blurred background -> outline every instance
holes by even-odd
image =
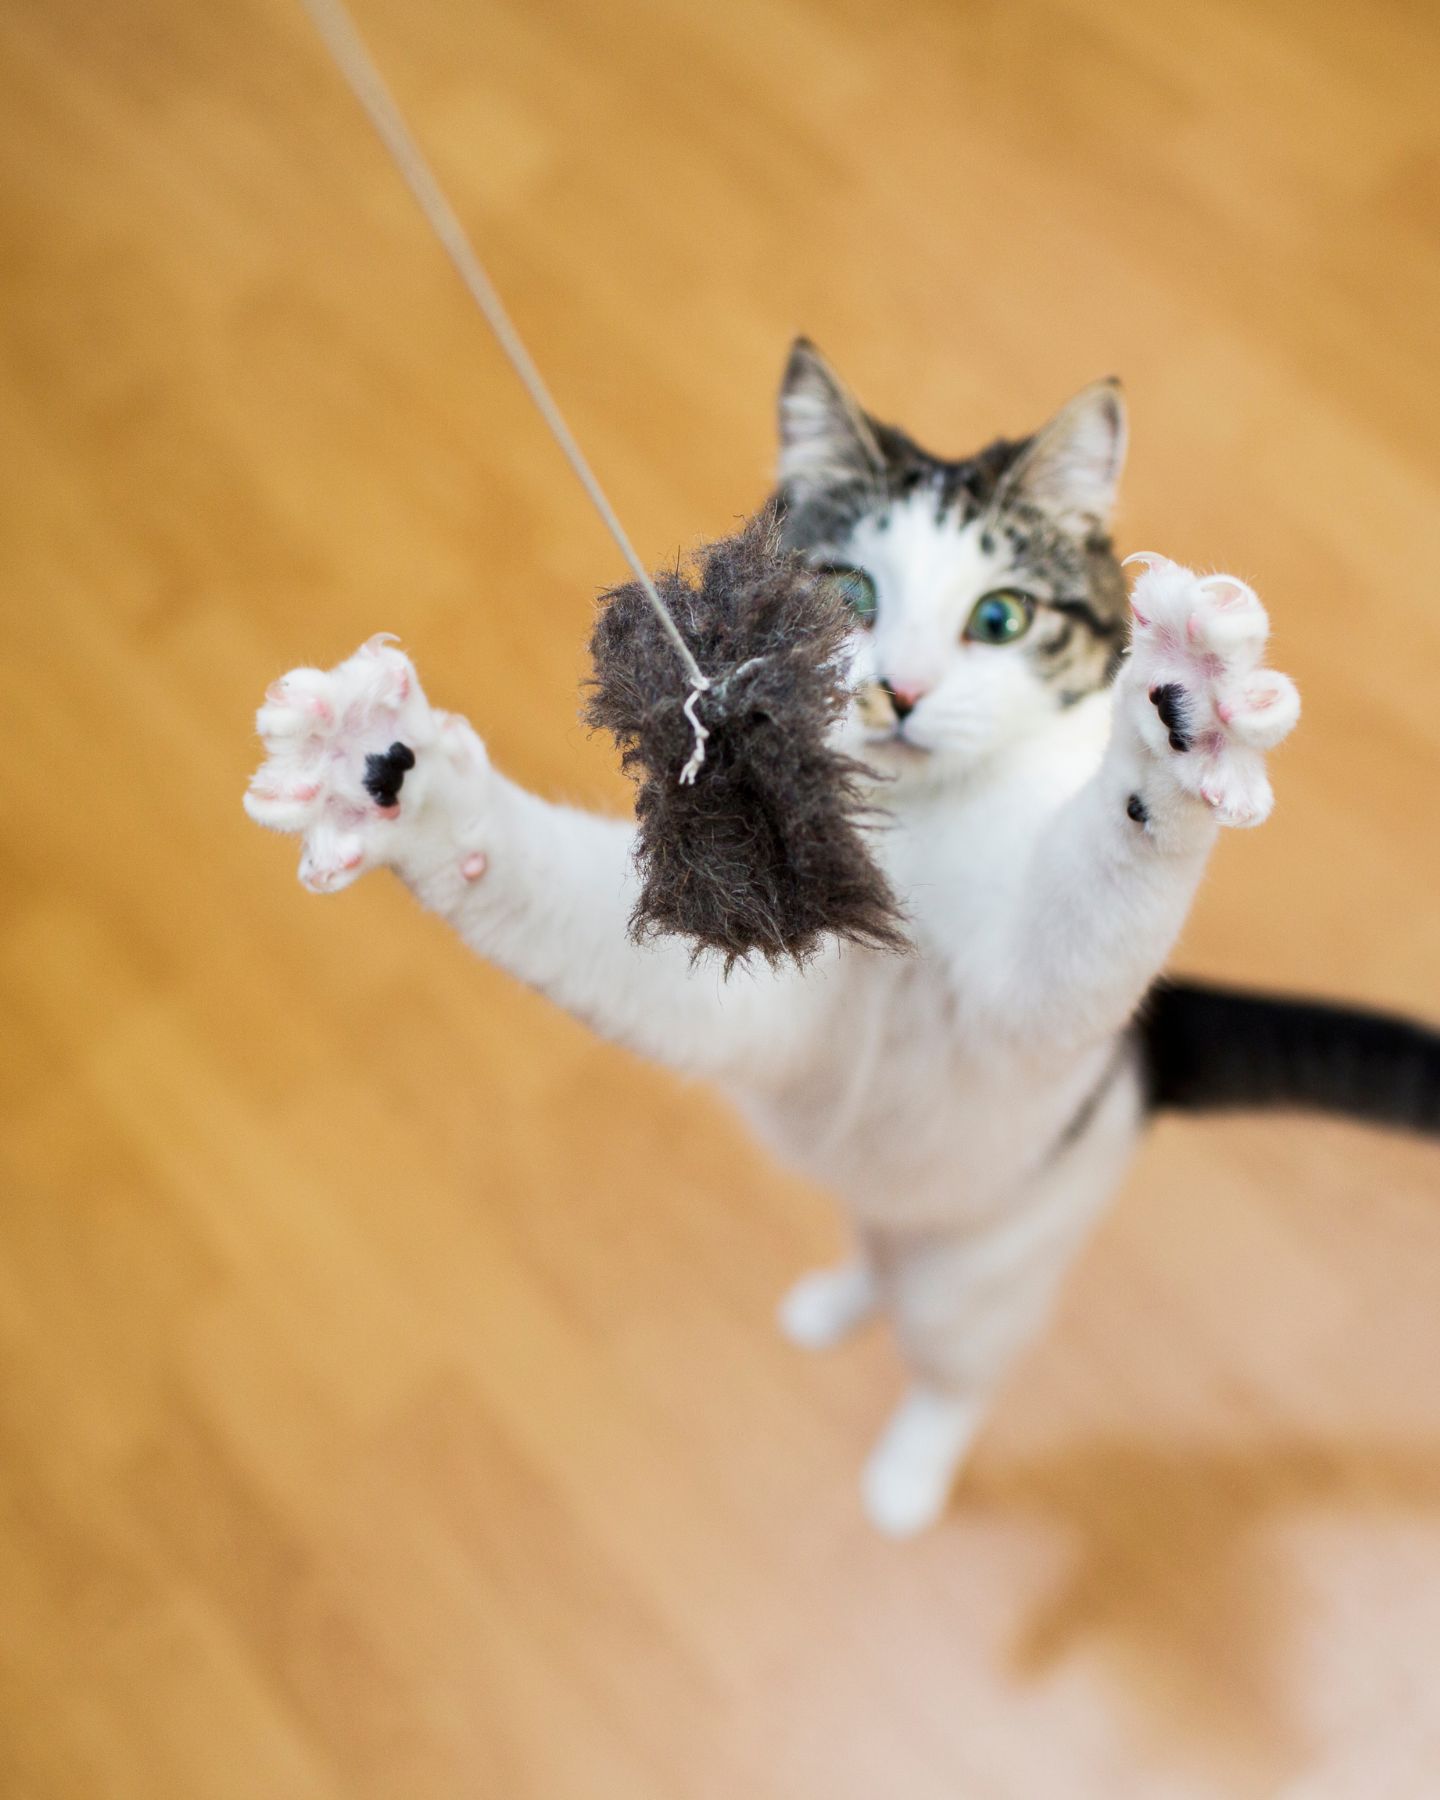
[[[322,902],[295,885],[295,852],[242,817],[260,692],[291,664],[335,661],[378,628],[399,632],[438,703],[467,710],[506,770],[553,796],[624,806],[611,752],[575,719],[593,598],[621,565],[303,17],[288,0],[4,0],[0,8],[0,573],[4,591],[0,1238],[0,1789],[14,1800],[611,1800],[1434,1795],[1440,1788],[1440,1156],[1434,1147],[1316,1122],[1163,1123],[1068,1289],[1056,1328],[1016,1376],[943,1528],[899,1549],[864,1527],[855,1479],[901,1376],[883,1335],[812,1360],[779,1342],[771,1310],[785,1283],[839,1240],[827,1203],[765,1163],[717,1103],[614,1051],[468,955],[385,878]],[[767,491],[776,383],[791,335],[809,332],[873,410],[949,453],[1033,427],[1089,378],[1120,372],[1134,413],[1120,544],[1246,575],[1267,599],[1307,716],[1277,760],[1274,822],[1223,843],[1176,962],[1183,970],[1439,1013],[1440,420],[1434,369],[1440,293],[1440,16],[1416,0],[914,0],[478,0],[360,0],[357,17],[647,560],[726,530]]]

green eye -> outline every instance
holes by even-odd
[[[1023,636],[1030,626],[1033,616],[1033,603],[1028,595],[1019,590],[1001,588],[983,596],[973,608],[964,633],[966,638],[981,643],[997,646],[1008,644]]]
[[[872,577],[862,569],[841,565],[829,565],[824,571],[832,581],[840,597],[862,625],[868,628],[874,624],[878,608],[877,589]]]

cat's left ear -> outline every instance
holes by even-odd
[[[1105,527],[1113,509],[1127,445],[1126,411],[1120,383],[1112,377],[1088,385],[1033,437],[1002,484],[1005,495],[1022,495],[1070,530],[1084,535]]]

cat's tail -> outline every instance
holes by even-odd
[[[1399,1017],[1341,1005],[1189,983],[1161,981],[1143,1004],[1136,1023],[1152,1106],[1190,1111],[1248,1108],[1298,1108],[1342,1115],[1370,1123],[1440,1136],[1440,1032]]]

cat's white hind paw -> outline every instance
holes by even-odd
[[[343,889],[371,867],[396,862],[415,844],[427,799],[447,773],[486,762],[483,746],[465,721],[430,708],[411,661],[382,633],[332,670],[299,667],[272,684],[257,715],[257,728],[268,755],[243,796],[246,811],[259,825],[302,836],[299,879],[311,891],[328,894]]]
[[[1145,565],[1131,593],[1135,628],[1125,680],[1135,723],[1143,740],[1182,789],[1211,807],[1220,823],[1233,826],[1258,826],[1274,804],[1263,756],[1289,733],[1300,716],[1299,694],[1289,677],[1260,665],[1270,627],[1264,607],[1248,585],[1229,575],[1200,576],[1162,556],[1142,552],[1125,560]]]
[[[909,1538],[937,1522],[942,1515],[984,1413],[979,1401],[921,1386],[913,1390],[896,1410],[867,1462],[862,1479],[862,1497],[867,1516],[880,1532],[894,1538]]]
[[[873,1275],[865,1265],[858,1261],[810,1272],[795,1283],[781,1301],[777,1315],[782,1332],[793,1343],[807,1349],[825,1349],[841,1343],[873,1315],[878,1300]]]

